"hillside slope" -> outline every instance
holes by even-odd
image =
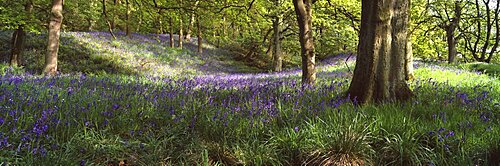
[[[131,38],[126,37],[123,33],[117,33],[117,40],[113,40],[110,34],[105,32],[66,32],[61,34],[61,42],[59,56],[59,71],[63,73],[89,73],[100,74],[104,73],[111,74],[139,75],[152,76],[167,76],[190,75],[257,72],[258,69],[246,66],[243,62],[234,61],[229,52],[216,48],[208,44],[204,44],[204,53],[200,55],[196,52],[197,46],[196,38],[184,42],[184,49],[172,48],[168,47],[169,36],[163,35],[149,35],[133,34]],[[46,44],[46,35],[39,35],[31,34],[27,37],[25,50],[23,54],[23,62],[28,72],[37,73],[42,69]],[[0,45],[0,62],[8,62],[10,46],[10,36],[11,32],[0,32],[0,41],[5,44]]]

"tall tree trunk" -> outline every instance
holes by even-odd
[[[181,9],[179,12],[179,26],[178,43],[178,48],[182,49],[183,47],[183,12]],[[180,6],[183,6],[183,0],[180,0]]]
[[[143,12],[139,13],[138,12],[139,17],[139,21],[138,22],[136,25],[136,27],[135,32],[139,32],[141,27],[142,27],[143,22],[144,18],[144,15],[141,13]]]
[[[299,38],[301,46],[302,66],[302,83],[312,85],[315,83],[316,76],[315,65],[315,54],[313,38],[312,19],[312,0],[293,0],[295,10],[299,27]]]
[[[173,26],[173,21],[172,17],[169,17],[169,43],[171,48],[172,48],[176,47],[174,45],[175,41],[174,43],[173,29],[174,31]]]
[[[457,54],[457,50],[456,45],[457,42],[455,38],[455,29],[450,27],[450,28],[447,29],[446,34],[447,38],[448,54],[448,63],[453,64],[451,63],[455,63],[455,59]]]
[[[351,100],[363,103],[392,101],[399,100],[405,100],[411,98],[412,93],[405,81],[405,58],[407,54],[408,35],[407,34],[409,15],[409,0],[362,0],[362,16],[360,36],[358,48],[358,54],[353,79],[348,91]]]
[[[497,51],[497,49],[500,43],[500,22],[499,18],[500,12],[500,3],[497,2],[496,5],[494,14],[495,32],[496,32],[495,35],[494,41],[495,41],[490,53],[489,52],[489,56],[486,60],[487,63],[490,63],[494,55]]]
[[[10,66],[20,66],[21,64],[21,55],[23,50],[24,44],[24,40],[26,35],[23,29],[24,26],[20,24],[17,30],[13,32],[12,37],[12,46],[10,60]]]
[[[203,41],[202,34],[201,23],[198,15],[196,19],[197,24],[197,28],[198,34],[197,32],[198,46],[198,53],[202,54],[203,52]]]
[[[60,31],[63,19],[63,0],[53,0],[52,5],[51,13],[50,15],[49,32],[48,41],[47,52],[45,60],[45,65],[43,73],[46,75],[52,76],[56,74],[57,72],[57,60],[59,45]]]
[[[179,24],[179,28],[178,41],[178,48],[182,49],[183,47],[183,25],[182,16],[181,16]]]
[[[156,25],[158,25],[157,34],[162,34],[164,33],[163,26],[162,16],[163,14],[162,9],[159,9],[158,12],[157,20],[158,24]]]
[[[112,12],[112,18],[109,24],[108,24],[111,30],[112,29],[114,30],[116,27],[115,21],[116,19],[116,11],[115,9],[120,2],[118,1],[120,0],[113,0],[113,3],[114,5],[111,12]]]
[[[192,9],[193,11],[191,12],[189,25],[187,31],[187,35],[186,33],[185,39],[187,39],[189,41],[191,38],[192,29],[193,29],[195,21],[195,16],[196,16],[194,11],[198,10],[197,9],[198,3],[199,5],[199,0],[196,0],[193,8]]]
[[[281,35],[281,16],[278,11],[273,21],[274,37],[273,57],[273,67],[275,72],[281,72],[282,70],[282,60],[281,43],[281,39],[280,41]],[[275,8],[276,6],[279,10],[280,0],[275,0]]]
[[[113,28],[114,24],[113,26],[112,22],[109,21],[107,14],[106,4],[106,0],[102,0],[102,7],[103,5],[102,11],[103,9],[102,14],[103,16],[105,21],[106,21],[108,26],[108,30],[111,35],[113,38],[114,39],[116,40],[116,37],[113,32]]]
[[[22,64],[21,58],[23,49],[24,49],[24,42],[26,34],[24,30],[24,25],[19,25],[17,30],[12,34],[12,46],[10,60],[10,66],[21,66]],[[25,12],[29,15],[30,15],[33,7],[32,1],[30,0],[26,2],[25,7]]]
[[[457,54],[457,50],[456,45],[457,43],[455,35],[455,32],[459,25],[459,23],[461,19],[461,7],[459,2],[458,1],[455,3],[454,12],[455,16],[454,17],[450,24],[446,27],[447,42],[448,48],[448,61],[451,65],[451,63],[455,63],[456,60],[455,59]]]
[[[127,37],[131,37],[130,22],[130,15],[131,13],[129,0],[126,0],[126,29],[125,27],[126,31],[126,35]]]

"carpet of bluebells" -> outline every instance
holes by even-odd
[[[318,71],[318,82],[314,87],[302,86],[300,82],[300,70],[292,69],[279,73],[259,73],[249,74],[226,72],[214,72],[181,76],[177,75],[167,76],[156,74],[133,75],[105,74],[101,75],[71,74],[49,77],[27,74],[17,74],[7,67],[0,78],[0,165],[101,165],[125,161],[132,165],[192,165],[196,164],[205,165],[346,165],[350,164],[371,165],[476,165],[498,164],[500,155],[500,82],[498,77],[420,62],[415,63],[417,78],[409,83],[416,96],[409,102],[359,106],[346,99],[345,93],[351,78],[354,58],[347,55],[339,55],[322,61]],[[198,60],[194,68],[198,69],[206,61],[187,51],[185,55]],[[168,67],[154,66],[149,71],[160,72],[169,71]],[[78,34],[73,35],[94,35],[97,39],[107,34]],[[145,41],[152,40],[157,37],[143,36]],[[136,62],[124,58],[128,65]],[[151,53],[156,56],[164,56],[163,53]],[[110,52],[117,48],[104,48]],[[103,47],[99,44],[87,47]],[[93,43],[90,41],[79,41],[83,43]],[[139,55],[133,53],[121,56]]]

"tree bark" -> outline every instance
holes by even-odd
[[[447,41],[448,49],[448,61],[451,65],[451,63],[455,63],[456,60],[455,59],[457,54],[457,50],[456,45],[457,43],[455,35],[455,32],[459,25],[459,23],[461,19],[461,7],[459,2],[456,2],[455,4],[454,13],[455,15],[453,19],[450,23],[446,28]]]
[[[497,51],[497,49],[500,43],[500,22],[499,18],[500,12],[500,3],[497,2],[496,5],[494,14],[495,32],[496,32],[494,40],[495,41],[490,53],[489,52],[489,56],[486,60],[487,63],[490,63],[494,55]]]
[[[10,66],[20,66],[21,64],[21,60],[20,60],[22,52],[24,45],[24,40],[26,35],[23,29],[24,26],[23,25],[19,25],[17,30],[12,34],[12,46],[10,60]]]
[[[24,43],[26,35],[26,33],[24,30],[24,25],[19,25],[17,30],[12,34],[12,46],[10,60],[10,66],[22,66],[22,62],[21,60],[22,56],[22,52],[24,48]],[[31,0],[30,0],[26,2],[25,7],[25,11],[29,16],[31,12],[33,7]]]
[[[198,21],[196,20],[195,19],[195,15],[196,17],[194,10],[195,12],[199,3],[199,2],[200,1],[196,0],[194,6],[192,10],[194,11],[192,12],[191,13],[189,25],[187,31],[187,33],[185,37],[186,40],[190,40],[191,38],[192,29],[193,29],[195,21]],[[197,17],[196,19],[198,19]]]
[[[176,47],[174,45],[175,41],[174,43],[173,32],[173,20],[170,16],[169,21],[169,43],[171,48],[172,48]]]
[[[413,51],[412,46],[411,37],[412,36],[408,35],[408,40],[406,48],[405,68],[405,78],[407,81],[412,80],[416,77],[414,75],[413,60]]]
[[[178,44],[178,48],[182,49],[183,47],[183,19],[182,15],[183,17],[183,13],[181,10],[179,13],[179,29]],[[180,0],[180,5],[183,6],[183,0]]]
[[[197,24],[197,28],[198,34],[197,32],[198,46],[198,53],[201,54],[203,53],[203,40],[202,36],[201,23],[198,15],[196,19]]]
[[[158,12],[157,20],[158,24],[156,25],[158,25],[157,34],[162,34],[164,33],[163,26],[162,16],[163,14],[162,9],[159,9]]]
[[[302,67],[302,84],[314,85],[316,77],[315,64],[315,54],[313,38],[312,21],[312,0],[293,0],[295,10],[299,27],[299,40],[301,45]]]
[[[129,0],[126,0],[126,36],[130,38],[131,37],[130,22],[130,15],[131,13]]]
[[[114,39],[116,40],[116,36],[114,35],[113,30],[114,23],[110,22],[107,15],[106,2],[106,0],[102,0],[102,7],[103,5],[102,11],[103,9],[102,14],[103,16],[105,21],[106,21],[108,26],[108,30],[111,35],[113,38]]]
[[[362,0],[362,18],[358,49],[358,54],[353,79],[348,91],[349,97],[355,102],[361,103],[382,102],[400,100],[410,99],[413,95],[405,81],[405,58],[408,53],[407,45],[408,43],[408,37],[407,33],[409,17],[409,0]]]
[[[43,73],[46,75],[50,76],[54,76],[57,72],[57,60],[59,45],[60,31],[63,19],[63,12],[62,14],[63,6],[63,0],[53,0],[52,3],[52,7],[50,16],[49,31],[48,41],[47,52],[45,60],[45,65]]]
[[[281,35],[281,16],[278,11],[273,21],[274,36],[273,59],[273,67],[275,72],[281,72],[282,70],[282,60],[281,43],[281,39],[280,41]],[[278,9],[278,7],[280,4],[280,0],[275,0],[275,5]]]

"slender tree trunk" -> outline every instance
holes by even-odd
[[[115,7],[116,9],[117,4],[119,4],[119,0],[113,0],[113,3],[114,5],[111,12],[112,12],[112,18],[109,24],[108,24],[111,30],[112,29],[114,30],[116,27],[115,21],[116,19],[116,12]]]
[[[198,15],[196,19],[197,24],[197,28],[198,34],[197,32],[198,44],[198,53],[202,54],[203,52],[203,41],[202,34],[201,23]]]
[[[407,48],[408,42],[407,33],[409,17],[409,0],[362,0],[362,16],[360,37],[358,48],[358,54],[353,79],[348,91],[351,100],[361,103],[380,102],[400,100],[405,100],[411,98],[412,93],[405,81],[405,58],[409,52]]]
[[[195,12],[191,12],[189,25],[187,31],[187,35],[186,33],[185,39],[190,40],[191,38],[192,29],[193,29],[195,21],[196,21],[195,18]],[[194,6],[192,10],[195,11],[197,10],[197,5],[198,7],[199,2],[200,1],[196,0]]]
[[[281,18],[280,14],[277,14],[274,19],[273,23],[274,35],[274,39],[273,56],[274,54],[273,61],[273,67],[275,72],[281,72],[282,70],[282,57],[281,46],[281,42],[280,37],[281,39]],[[280,8],[278,7],[280,4],[280,0],[275,0],[275,7]]]
[[[10,60],[10,65],[13,66],[22,66],[22,60],[21,62],[22,56],[22,52],[24,49],[24,43],[26,35],[25,31],[24,30],[24,25],[19,25],[17,30],[13,33],[12,38],[12,46]],[[30,15],[33,7],[32,1],[30,0],[26,2],[25,7],[25,12],[29,15]]]
[[[301,46],[302,66],[302,83],[312,85],[315,83],[316,76],[315,65],[315,54],[313,38],[312,19],[312,0],[293,0],[295,10],[299,27],[299,38]]]
[[[172,48],[176,47],[174,45],[175,41],[174,43],[173,29],[174,31],[173,26],[173,20],[170,16],[169,21],[169,41],[170,41],[169,43],[171,48]]]
[[[161,9],[159,9],[158,12],[157,20],[158,24],[157,34],[162,34],[164,33],[163,26],[162,17],[163,13]]]
[[[108,26],[108,30],[111,35],[113,38],[114,39],[116,40],[116,37],[113,32],[113,26],[114,26],[109,20],[107,14],[106,4],[106,0],[102,0],[102,7],[103,5],[102,11],[103,9],[102,14],[103,16],[105,21],[106,21]]]
[[[178,48],[182,49],[183,47],[183,25],[182,16],[181,16],[179,24],[179,29],[178,44]]]
[[[181,9],[179,12],[179,26],[178,43],[178,48],[182,49],[183,47],[183,12]],[[183,6],[183,0],[180,0],[180,6]]]
[[[53,0],[52,4],[51,15],[50,13],[49,34],[48,41],[47,52],[45,60],[45,67],[43,73],[46,75],[52,76],[56,74],[57,72],[57,60],[59,45],[60,31],[63,19],[63,0]]]
[[[140,15],[138,23],[137,22],[135,32],[139,32],[141,27],[142,27],[143,21],[144,18],[142,17],[144,17],[142,13],[138,13],[139,17]]]
[[[126,0],[126,28],[125,26],[126,31],[126,35],[127,37],[131,37],[130,22],[130,15],[131,13],[129,0]]]

